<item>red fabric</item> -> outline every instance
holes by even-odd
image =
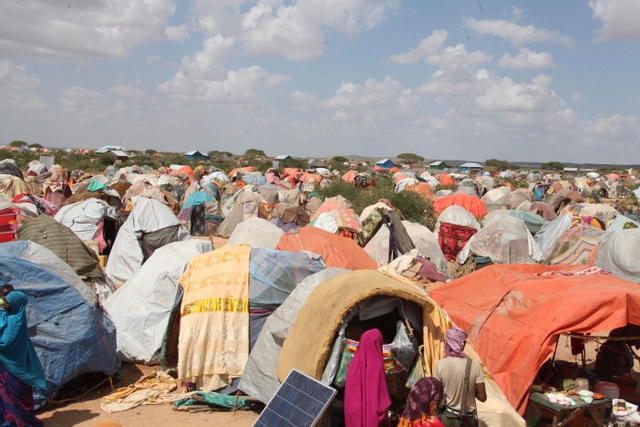
[[[344,401],[345,423],[346,427],[381,427],[389,425],[387,410],[391,403],[389,395],[387,390],[382,352],[382,335],[378,329],[372,329],[365,332],[362,336],[356,352],[348,368],[346,376]]]
[[[478,231],[474,228],[462,226],[449,223],[441,223],[438,238],[439,245],[447,261],[451,261],[455,260],[457,255],[464,247],[468,241]]]
[[[487,213],[486,205],[476,196],[463,193],[458,193],[433,201],[434,210],[438,214],[451,205],[457,205],[462,207],[471,213],[474,217],[479,218],[484,217]]]
[[[431,291],[432,298],[448,313],[455,324],[469,333],[469,340],[474,346],[485,365],[513,407],[523,414],[528,400],[530,388],[541,366],[552,357],[558,335],[565,332],[582,333],[608,331],[631,324],[640,325],[640,288],[637,284],[611,275],[576,275],[586,266],[547,266],[522,264],[489,266],[443,285]]]
[[[305,226],[288,232],[283,235],[275,249],[277,250],[298,252],[306,250],[321,255],[327,267],[338,267],[352,270],[367,269],[376,270],[378,266],[376,262],[354,240],[336,235],[312,226]]]

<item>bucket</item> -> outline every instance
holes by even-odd
[[[107,255],[100,255],[98,256],[99,260],[99,263],[100,267],[106,267],[107,263],[108,257]]]
[[[603,395],[608,399],[615,399],[619,398],[620,390],[618,385],[614,383],[603,381],[601,381],[596,384],[594,391]]]
[[[635,394],[638,382],[635,378],[628,376],[613,376],[614,381],[620,388],[620,394]]]

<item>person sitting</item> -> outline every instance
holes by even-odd
[[[383,343],[381,332],[377,329],[371,329],[362,334],[357,350],[349,365],[346,376],[345,385],[344,410],[346,427],[390,427],[388,412],[391,402],[386,384],[382,347]]]
[[[443,399],[444,393],[443,385],[437,378],[431,377],[426,377],[417,381],[407,397],[407,407],[404,411],[399,421],[398,427],[420,427],[428,425],[432,427],[445,426],[435,416],[437,407]]]
[[[464,352],[467,336],[466,332],[459,328],[452,328],[446,331],[445,346],[445,358],[437,362],[434,371],[434,377],[440,380],[444,387],[446,408],[442,416],[443,423],[449,427],[461,427],[465,425],[461,418],[466,417],[476,426],[478,425],[475,398],[484,403],[487,398],[482,367],[478,361],[470,360]]]
[[[0,311],[0,426],[21,426],[39,427],[45,425],[35,416],[33,394],[32,387],[43,389],[47,388],[43,368],[32,344],[27,331],[27,316],[26,312],[27,298],[21,291],[11,291],[4,298],[5,302],[4,309]]]

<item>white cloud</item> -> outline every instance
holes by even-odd
[[[191,100],[220,105],[245,104],[257,101],[263,94],[264,90],[273,88],[285,81],[290,80],[290,76],[270,73],[266,70],[257,66],[242,68],[236,71],[229,71],[223,80],[207,80],[195,79],[187,77],[182,70],[177,72],[174,78],[162,84],[156,85],[156,91],[168,94],[170,98],[179,101]]]
[[[412,48],[407,53],[393,55],[389,58],[391,62],[406,64],[412,64],[422,60],[426,63],[442,65],[446,65],[465,64],[470,65],[479,64],[492,61],[493,57],[482,52],[478,51],[468,53],[463,43],[455,46],[443,47],[448,37],[448,32],[445,30],[435,30],[430,36],[422,40],[416,48]]]
[[[640,43],[640,2],[637,0],[589,0],[589,6],[593,11],[593,18],[601,19],[603,27],[598,32],[595,41],[630,39]]]
[[[486,80],[488,71],[486,69],[482,69],[474,73],[466,66],[455,66],[450,68],[437,70],[427,82],[417,89],[419,93],[423,93],[443,95],[471,95],[483,93],[485,86],[484,80]]]
[[[317,105],[318,101],[317,96],[313,94],[309,94],[301,91],[295,91],[290,94],[290,98],[293,103],[297,109],[304,110],[308,110]]]
[[[513,45],[517,47],[536,42],[550,42],[573,46],[574,43],[571,37],[562,35],[558,30],[551,31],[543,29],[539,29],[532,25],[523,26],[503,20],[477,20],[473,18],[465,18],[464,19],[466,26],[474,30],[481,35],[491,35],[499,37],[509,41]]]
[[[555,67],[552,54],[545,52],[533,52],[526,48],[520,48],[520,53],[514,57],[510,53],[506,52],[496,65],[507,68],[526,69],[542,69],[551,67]]]
[[[226,74],[226,61],[235,44],[235,38],[225,38],[220,33],[214,36],[207,38],[204,42],[203,51],[197,52],[192,58],[187,56],[183,58],[180,70],[187,78],[203,80],[216,80],[224,78]]]
[[[3,0],[0,4],[0,56],[27,57],[34,57],[46,60],[52,60],[84,58],[124,58],[132,48],[145,42],[150,39],[162,40],[165,35],[165,30],[168,18],[174,13],[175,5],[172,0],[93,0],[66,2],[47,0],[32,0],[26,3],[22,0]]]
[[[518,20],[522,18],[524,14],[524,10],[521,8],[514,6],[512,6],[511,9],[511,15],[515,18],[513,19]]]
[[[554,90],[549,87],[552,80],[549,76],[539,75],[533,79],[531,84],[521,84],[515,83],[509,78],[487,80],[486,92],[482,95],[478,96],[475,101],[476,106],[482,110],[501,111],[526,113],[529,112],[538,112],[549,109],[554,109],[563,105],[564,103]]]
[[[35,92],[40,86],[40,80],[36,77],[27,73],[24,65],[20,64],[16,65],[10,60],[4,60],[0,59],[0,109],[5,110],[40,110],[48,108],[46,103],[39,98]]]
[[[572,98],[574,102],[579,103],[584,103],[585,100],[584,99],[583,95],[577,92],[575,93],[574,93]]]
[[[82,123],[90,123],[107,118],[112,115],[116,115],[127,110],[127,104],[123,101],[117,101],[113,104],[107,96],[100,92],[91,90],[82,87],[75,86],[65,88],[60,94],[59,99],[63,112],[70,113],[75,120]]]
[[[602,136],[635,137],[637,140],[637,133],[640,127],[640,120],[638,116],[634,114],[630,115],[614,114],[608,117],[601,117],[593,121],[583,120],[580,124],[584,131],[589,136]]]
[[[180,41],[191,38],[186,24],[178,26],[166,26],[165,33],[167,40],[172,41]]]
[[[159,63],[161,61],[161,57],[157,56],[150,56],[145,58],[145,62],[150,65]]]
[[[117,95],[125,99],[138,100],[145,98],[144,92],[138,88],[131,85],[119,85],[117,86],[113,86],[109,89],[110,93]]]
[[[429,119],[429,125],[431,129],[438,130],[445,130],[449,128],[449,124],[447,120],[441,118],[433,117]]]

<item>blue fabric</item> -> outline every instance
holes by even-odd
[[[0,324],[0,363],[18,380],[30,386],[43,389],[46,387],[44,371],[33,345],[28,335],[26,307],[28,299],[24,293],[17,291],[12,291],[4,298],[10,305],[10,310],[5,317],[3,324]]]
[[[541,227],[547,223],[541,216],[525,211],[519,211],[513,210],[509,212],[509,216],[515,217],[521,219],[525,224],[528,230],[534,235],[539,231],[540,231]]]
[[[35,390],[36,406],[40,406],[46,398],[57,389],[83,373],[100,372],[111,375],[119,370],[120,364],[116,356],[116,331],[112,323],[100,309],[92,307],[80,293],[67,282],[50,271],[32,262],[3,254],[0,258],[0,280],[12,285],[27,296],[29,302],[26,308],[26,322],[33,345],[43,367],[46,379],[46,387],[42,390]]]
[[[182,208],[185,209],[190,208],[194,206],[199,204],[203,204],[206,202],[216,202],[208,193],[202,191],[198,191],[198,192],[191,194],[185,202]]]

